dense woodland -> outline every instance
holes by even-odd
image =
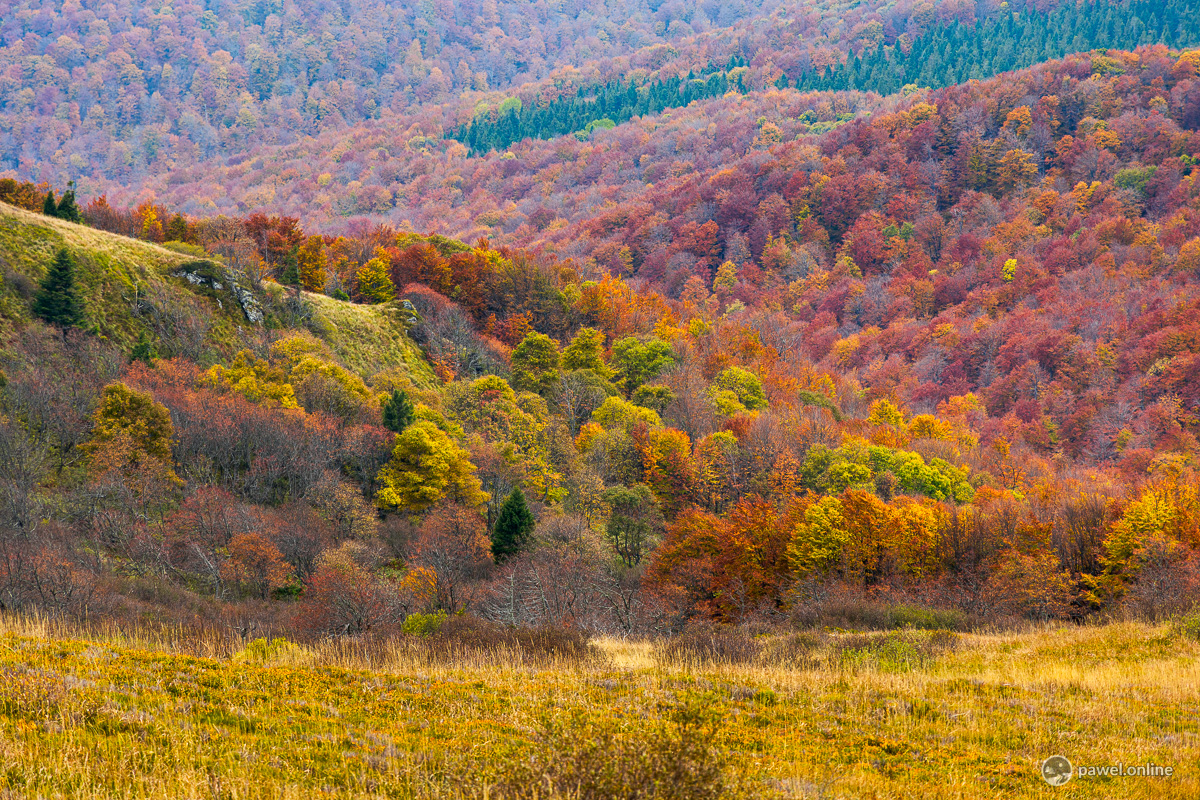
[[[618,633],[675,631],[696,621],[817,624],[838,608],[896,608],[940,624],[1177,613],[1200,591],[1200,327],[1200,52],[1186,2],[683,2],[310,2],[301,0],[21,3],[0,3],[0,484],[0,607],[146,621],[221,623],[314,636],[424,630],[461,611],[503,623]]]
[[[815,67],[810,57],[792,65],[777,63],[784,70],[773,84],[782,90],[794,85],[803,90],[862,90],[888,95],[908,87],[940,88],[1031,66],[1072,53],[1104,48],[1132,49],[1137,46],[1158,43],[1179,47],[1200,43],[1200,24],[1182,0],[1163,2],[1065,4],[1048,13],[1034,9],[967,22],[956,20],[931,26],[915,37],[911,32],[888,40],[881,24],[875,32],[875,49],[870,49],[870,38],[858,53],[851,48],[844,63]],[[584,139],[598,124],[608,128],[631,119],[745,89],[746,64],[735,55],[724,71],[707,70],[638,85],[630,81],[579,89],[574,97],[554,96],[549,101],[540,96],[527,108],[514,99],[494,115],[480,114],[468,124],[453,130],[450,135],[475,151],[505,148],[526,138],[552,138],[570,133]]]
[[[1200,23],[1184,0],[1137,0],[1125,3],[1096,3],[1065,4],[1047,13],[1034,9],[965,23],[958,20],[932,27],[919,36],[879,41],[874,50],[851,53],[847,61],[823,71],[810,70],[790,79],[785,72],[777,84],[782,88],[790,84],[806,89],[866,89],[888,95],[910,84],[934,88],[957,84],[1031,66],[1072,53],[1104,48],[1129,49],[1142,45],[1163,44],[1174,48],[1192,46],[1200,42]]]
[[[174,4],[87,1],[66,3],[12,2],[0,4],[0,167],[15,171],[22,179],[79,184],[83,191],[140,201],[146,189],[163,195],[180,188],[172,202],[198,214],[280,210],[322,223],[344,213],[390,213],[396,223],[412,216],[398,198],[426,168],[409,169],[409,152],[444,151],[443,135],[478,116],[496,116],[515,101],[526,107],[614,82],[670,81],[737,58],[747,62],[746,85],[759,88],[776,79],[783,65],[828,66],[865,47],[953,18],[967,22],[999,11],[1000,3],[961,0],[841,3],[600,2],[559,4],[513,2],[327,3],[251,0]],[[256,192],[245,192],[227,175],[214,186],[214,170],[260,170],[260,162],[341,160],[335,143],[375,132],[387,140],[378,178],[348,177],[342,169],[259,177]],[[297,194],[295,207],[267,191],[280,182]],[[350,201],[328,210],[315,196],[328,193]]]
[[[1200,496],[1197,492],[1200,239],[1200,54],[1157,47],[1074,56],[996,79],[872,102],[865,96],[767,92],[767,98],[834,109],[860,101],[862,113],[825,129],[752,122],[753,144],[719,165],[670,170],[590,218],[567,222],[547,208],[525,224],[526,247],[462,241],[363,223],[327,235],[284,216],[192,217],[155,202],[124,210],[101,198],[69,202],[32,183],[0,182],[0,200],[165,245],[186,262],[163,273],[175,292],[233,282],[254,287],[261,323],[201,292],[185,303],[162,288],[116,302],[90,281],[98,255],[49,252],[36,279],[6,274],[3,310],[12,330],[4,365],[2,603],[126,614],[226,615],[329,634],[398,628],[417,613],[470,611],[506,622],[614,631],[668,630],[693,620],[810,619],[839,597],[887,600],[988,618],[1080,618],[1097,613],[1165,614],[1188,606],[1200,585]],[[356,351],[336,334],[350,314],[376,314],[420,349],[420,357],[381,362],[374,339]],[[630,139],[624,156],[653,171],[667,159],[637,125],[606,134]],[[558,159],[556,181],[586,183],[587,160]]]

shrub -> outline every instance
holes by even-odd
[[[745,629],[731,626],[705,625],[695,625],[666,641],[661,648],[662,655],[669,660],[683,663],[714,662],[737,665],[755,663],[759,658],[762,647]]]
[[[68,684],[67,679],[57,673],[36,671],[18,671],[11,668],[0,671],[0,716],[50,725],[84,725],[94,723],[102,714],[103,696],[99,692]]]
[[[889,603],[872,599],[850,596],[812,603],[799,603],[792,608],[790,616],[793,625],[801,629],[820,628],[832,628],[865,631],[883,631],[903,629],[964,631],[972,629],[976,621],[958,609],[941,609],[904,603]]]
[[[959,635],[946,631],[922,632],[914,631],[882,633],[856,634],[843,637],[835,645],[836,659],[841,665],[852,669],[867,666],[883,671],[904,672],[928,667],[940,656],[956,649],[959,643]]]
[[[302,662],[307,654],[302,647],[282,637],[278,637],[269,640],[264,638],[255,639],[249,642],[240,650],[231,657],[235,663],[249,663],[262,665],[295,664]]]
[[[820,655],[827,645],[830,638],[824,634],[806,632],[766,638],[762,642],[762,660],[765,664],[778,666],[787,669],[810,669],[818,667],[821,663]]]
[[[940,630],[959,631],[967,630],[970,626],[970,621],[966,613],[953,609],[933,609],[907,605],[898,605],[890,608],[890,628],[907,628],[936,631]]]
[[[1175,632],[1182,637],[1195,641],[1200,642],[1200,606],[1194,606],[1191,611],[1177,617],[1172,622],[1172,626]]]
[[[531,754],[506,768],[495,794],[506,798],[569,797],[581,800],[606,800],[610,798],[655,798],[661,800],[713,800],[726,797],[745,797],[748,787],[742,787],[730,773],[730,754],[711,745],[723,718],[713,707],[709,698],[693,697],[667,710],[661,720],[623,725],[615,719],[589,720],[578,714],[567,718],[544,718]]]
[[[599,651],[590,643],[585,635],[577,630],[545,627],[533,628],[512,628],[469,615],[458,615],[445,618],[436,632],[410,642],[417,648],[416,654],[438,663],[474,658],[496,654],[502,655],[506,662],[549,663],[564,661],[584,662],[599,658]]]
[[[445,612],[428,613],[414,613],[407,616],[402,624],[401,629],[404,634],[413,636],[426,637],[432,636],[438,633],[446,618]]]

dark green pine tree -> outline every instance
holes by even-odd
[[[60,248],[33,301],[32,310],[35,316],[62,329],[79,326],[84,320],[82,305],[78,296],[75,281],[75,260],[66,248]]]
[[[58,208],[55,200],[53,191],[52,190],[47,193],[43,206],[42,214],[51,217],[58,217]]]
[[[384,403],[382,409],[382,420],[385,427],[390,430],[397,433],[401,432],[415,421],[415,408],[407,393],[402,390],[396,389]]]
[[[64,194],[58,205],[56,214],[59,218],[77,223],[81,221],[81,215],[76,202],[76,197],[73,188],[69,188]]]
[[[154,360],[158,358],[158,354],[152,342],[144,330],[140,332],[138,340],[130,354],[130,362],[141,361],[148,365],[152,365]]]
[[[288,286],[299,286],[300,280],[298,266],[298,261],[296,257],[296,248],[294,248],[282,257],[282,267],[279,279],[279,283]]]
[[[500,509],[492,536],[492,552],[494,560],[499,563],[520,552],[527,543],[535,525],[534,518],[519,487],[516,487],[507,497]]]

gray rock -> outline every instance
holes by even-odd
[[[205,266],[211,266],[212,272],[224,272],[224,281],[187,269],[179,269],[172,273],[173,277],[182,278],[194,286],[204,285],[218,293],[228,293],[237,303],[248,322],[255,325],[262,324],[265,318],[261,305],[251,290],[247,288],[249,281],[244,272],[223,267],[210,261]],[[217,302],[220,309],[225,307],[218,296]]]

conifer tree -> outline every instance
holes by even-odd
[[[390,430],[397,433],[401,432],[415,421],[415,410],[412,402],[404,390],[396,389],[384,403],[382,409],[382,420],[385,427]]]
[[[83,321],[83,311],[75,283],[75,260],[66,248],[60,248],[33,301],[32,310],[35,316],[51,324],[64,328],[79,326]]]
[[[148,365],[152,365],[154,360],[158,358],[158,353],[152,342],[144,330],[140,332],[138,340],[130,354],[130,362],[141,361]]]
[[[282,257],[282,268],[279,279],[280,284],[290,286],[299,286],[300,280],[299,264],[297,259],[296,248],[294,248]]]
[[[69,188],[64,194],[61,200],[58,204],[56,214],[59,218],[78,223],[81,221],[81,215],[76,202],[76,197],[73,188]]]
[[[58,217],[58,208],[54,196],[53,190],[47,192],[43,207],[42,213],[47,216],[52,217]]]
[[[527,504],[523,492],[517,486],[507,497],[500,509],[492,536],[492,554],[496,562],[500,563],[521,551],[527,543],[535,525],[534,517]]]

